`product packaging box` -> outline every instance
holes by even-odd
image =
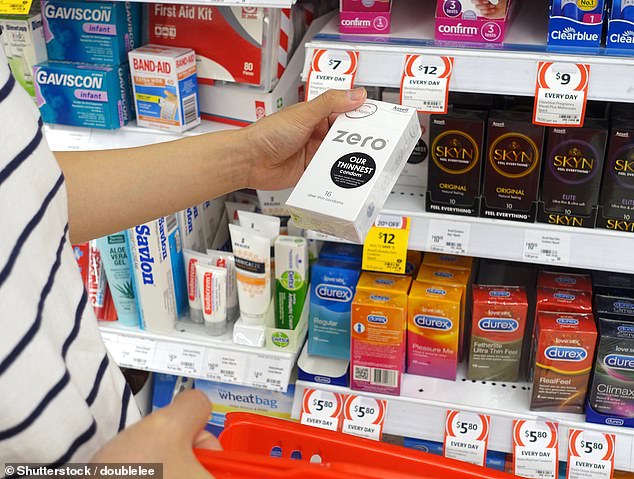
[[[593,290],[592,281],[590,275],[586,274],[566,273],[561,272],[540,270],[537,279],[537,286],[541,288],[554,289],[561,289],[571,291],[580,291],[589,293],[591,297]]]
[[[179,132],[189,129],[200,124],[197,77],[195,55],[193,50],[184,48],[166,47],[158,45],[146,45],[129,53],[133,91],[137,114],[137,125],[156,128]]]
[[[634,232],[634,120],[621,119],[613,117],[609,137],[608,154],[605,160],[600,200],[600,214],[597,221],[599,227],[620,231]],[[634,27],[631,34],[634,43]]]
[[[1,44],[3,47],[11,70],[16,80],[27,92],[30,96],[35,97],[35,90],[33,74],[33,68],[35,64],[47,61],[47,55],[41,16],[37,2],[31,9],[30,15],[20,16],[16,15],[0,17]]]
[[[634,275],[601,271],[592,271],[592,276],[593,290],[597,295],[618,296],[630,298],[634,298]]]
[[[423,257],[423,253],[419,251],[408,250],[406,260],[406,269],[405,274],[411,277],[415,277],[418,273],[418,271],[422,262]]]
[[[119,128],[131,120],[132,112],[129,94],[129,73],[127,64],[116,66],[93,65],[49,61],[34,66],[34,72],[36,101],[44,122],[74,126],[109,129]]]
[[[592,294],[584,291],[571,291],[559,289],[541,288],[537,288],[536,314],[543,312],[560,312],[581,314],[586,313],[588,314],[592,312]]]
[[[339,29],[341,33],[350,34],[386,34],[390,33],[390,27],[392,0],[340,0],[340,14]]]
[[[306,343],[298,359],[297,367],[297,374],[299,380],[345,387],[349,387],[349,359],[335,359],[308,355],[308,347]]]
[[[467,378],[474,380],[519,381],[520,367],[523,339],[527,317],[528,303],[524,287],[473,285],[473,301],[471,340]]]
[[[290,329],[295,329],[301,317],[308,291],[308,271],[309,265],[307,243],[304,238],[291,236],[280,236],[276,239],[274,248],[275,254],[275,323],[277,328]]]
[[[634,54],[634,4],[629,0],[612,0],[608,21],[608,29],[606,37],[606,48],[610,50],[618,50],[618,54]]]
[[[536,217],[542,154],[544,138],[544,127],[532,124],[530,113],[520,112],[506,112],[497,110],[490,113],[488,122],[486,162],[484,168],[484,181],[480,215],[486,217],[534,223]]]
[[[599,200],[599,195],[607,137],[607,123],[602,120],[587,120],[582,128],[550,128],[548,136],[548,151],[544,158],[543,177],[541,195],[542,204],[538,213],[538,222],[561,225],[593,228],[595,224],[596,210]]]
[[[549,26],[548,46],[565,47],[569,49],[599,48],[601,44],[605,11],[605,0],[582,1],[570,0],[551,0],[548,28]]]
[[[630,321],[634,323],[634,299],[626,297],[607,296],[605,295],[597,294],[595,297],[595,314],[599,318]]]
[[[342,261],[326,260],[319,260],[311,269],[309,333],[308,344],[308,354],[348,360],[350,356],[350,325],[351,307],[361,269],[354,263]]]
[[[485,11],[478,0],[463,0],[459,1],[437,0],[436,4],[435,27],[435,39],[440,40],[460,42],[495,43],[503,43],[509,19],[510,9],[515,0],[509,0],[502,2],[497,1],[488,3],[495,8]]]
[[[388,197],[402,169],[421,136],[416,109],[377,101],[367,100],[364,104],[352,111],[338,116],[293,191],[287,203],[294,224],[302,228],[316,230],[358,243],[362,242]]]
[[[459,352],[460,318],[462,295],[462,289],[438,284],[414,281],[410,291],[408,302],[407,349],[407,373],[450,380],[456,380]]]
[[[211,83],[215,80],[242,83],[259,86],[268,92],[277,78],[277,58],[280,41],[280,10],[250,7],[228,7],[201,5],[188,5],[156,3],[149,7],[149,39],[151,43],[192,49],[196,52],[198,77],[201,83]]]
[[[189,249],[201,253],[205,253],[207,248],[205,238],[203,219],[202,212],[198,206],[192,206],[176,213],[183,249]]]
[[[530,410],[542,411],[582,413],[593,362],[597,333],[592,314],[576,315],[564,313],[539,313],[537,320],[537,326],[534,341],[534,372]]]
[[[450,214],[473,216],[477,215],[479,208],[480,188],[485,127],[487,113],[482,111],[469,111],[450,108],[448,115],[432,115],[430,128],[431,156],[428,166],[428,188],[426,200],[426,211]]]
[[[345,261],[356,263],[360,266],[362,262],[362,258],[363,250],[362,246],[358,245],[325,241],[319,251],[319,259]]]
[[[49,60],[59,60],[98,64],[116,65],[127,62],[127,52],[141,45],[140,17],[141,13],[141,5],[135,2],[60,0],[41,0],[42,16]]]
[[[400,385],[405,366],[407,319],[407,295],[397,291],[357,289],[352,305],[351,322],[351,363],[352,375],[351,386],[353,390],[396,395],[400,395]]]
[[[430,266],[451,269],[459,269],[471,272],[473,265],[473,257],[461,256],[437,253],[430,252],[426,252],[423,257],[422,264]]]
[[[361,289],[372,292],[378,292],[383,291],[390,292],[394,294],[401,294],[407,296],[413,279],[410,276],[404,275],[393,274],[363,271],[357,285],[357,289]]]

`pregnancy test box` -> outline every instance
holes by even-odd
[[[390,32],[390,15],[392,4],[391,0],[340,0],[340,32],[350,34],[385,34]]]
[[[301,228],[316,230],[358,243],[362,242],[384,204],[410,155],[420,139],[421,131],[416,109],[368,99],[364,104],[354,110],[338,116],[286,203],[294,224]]]
[[[512,0],[503,1],[497,0],[489,0],[491,11],[486,11],[474,0],[437,0],[436,7],[435,32],[435,39],[463,42],[496,43],[503,42],[506,30]]]

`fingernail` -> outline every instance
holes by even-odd
[[[351,101],[357,101],[362,99],[366,97],[366,92],[365,88],[361,87],[360,88],[356,88],[348,91],[348,96]]]

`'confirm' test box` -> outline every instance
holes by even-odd
[[[286,203],[294,223],[301,228],[316,230],[355,242],[362,242],[384,204],[403,168],[421,136],[421,131],[416,109],[378,101],[368,100],[354,111],[339,115]]]

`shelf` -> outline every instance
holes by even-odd
[[[255,7],[290,8],[297,0],[170,0],[170,3],[178,4],[199,5],[230,6]],[[155,3],[155,0],[134,0],[136,1],[146,3]],[[126,1],[124,0],[114,0],[117,1]]]
[[[164,373],[285,392],[289,384],[291,372],[297,360],[297,354],[280,352],[234,344],[231,338],[231,331],[220,337],[209,337],[201,325],[180,321],[175,330],[166,334],[159,334],[106,322],[100,322],[100,328],[102,337],[112,357],[119,366],[155,372]]]
[[[52,151],[94,150],[113,149],[135,147],[176,140],[186,136],[190,136],[236,128],[229,124],[203,120],[200,125],[181,134],[140,127],[134,121],[119,129],[111,130],[76,127],[62,125],[44,124],[44,134]]]
[[[504,47],[491,44],[475,46],[458,45],[434,41],[434,10],[435,0],[400,0],[394,3],[392,15],[392,33],[384,36],[364,35],[341,35],[338,30],[338,18],[331,20],[313,40],[306,44],[307,51],[303,74],[306,80],[314,49],[351,49],[360,52],[355,84],[369,86],[399,87],[406,54],[424,54],[453,56],[455,60],[450,90],[466,92],[534,96],[538,61],[584,62],[591,65],[588,99],[623,102],[634,102],[634,58],[607,55],[602,51],[595,55],[552,53],[546,46],[547,33],[548,1],[540,0],[517,2],[517,8],[507,34]]]
[[[560,458],[565,461],[565,454],[560,451],[567,451],[568,429],[572,427],[607,432],[616,433],[615,469],[625,471],[634,471],[634,429],[611,427],[585,423],[583,415],[544,412],[536,413],[528,410],[530,394],[529,385],[525,383],[511,383],[475,382],[464,379],[464,364],[456,382],[406,374],[403,379],[400,397],[353,391],[347,388],[326,385],[302,381],[297,382],[292,414],[292,418],[299,418],[304,388],[311,388],[384,399],[388,401],[387,413],[384,425],[384,433],[443,442],[446,409],[451,409],[488,414],[491,418],[489,441],[489,449],[507,453],[512,452],[512,428],[514,419],[547,419],[559,422],[559,444]]]

